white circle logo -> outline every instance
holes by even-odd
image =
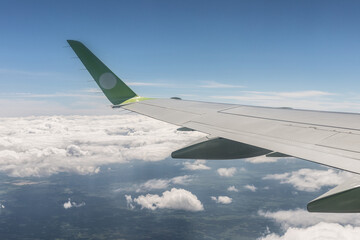
[[[105,89],[111,89],[116,86],[117,81],[116,76],[114,74],[107,72],[102,74],[99,79],[100,86]]]

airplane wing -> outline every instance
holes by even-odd
[[[208,134],[208,136],[172,153],[172,157],[188,159],[239,159],[265,155],[269,157],[276,156],[291,156],[358,174],[360,174],[360,114],[332,112],[326,112],[280,108],[259,107],[194,101],[187,101],[179,99],[155,99],[140,97],[109,69],[87,48],[80,42],[72,40],[67,40],[70,45],[106,96],[113,104],[113,108],[121,108],[180,126],[184,129],[199,131]],[[360,181],[354,180],[332,190],[308,204],[308,210],[314,212],[360,212]]]

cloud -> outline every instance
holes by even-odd
[[[247,162],[255,164],[266,163],[270,163],[277,162],[280,158],[273,157],[259,156],[260,157],[256,157],[244,159]]]
[[[190,211],[203,211],[204,209],[202,204],[195,195],[188,191],[183,189],[172,188],[170,191],[166,191],[162,193],[162,197],[156,194],[141,195],[131,201],[131,196],[126,197],[128,204],[134,202],[141,206],[141,209],[145,208],[150,210],[163,209],[170,209]]]
[[[253,192],[254,192],[258,189],[253,185],[245,185],[244,188],[249,190]]]
[[[238,192],[239,190],[234,186],[230,186],[226,189],[229,191]]]
[[[301,169],[296,171],[280,174],[273,174],[267,175],[262,179],[269,180],[280,180],[280,184],[290,184],[298,190],[310,192],[318,191],[321,187],[326,186],[335,186],[340,184],[344,182],[348,178],[354,174],[341,171],[333,170],[334,169],[323,170],[305,169]]]
[[[264,237],[258,238],[264,240],[272,240],[305,239],[357,239],[360,233],[360,214],[356,213],[345,214],[329,213],[310,213],[302,209],[296,209],[294,210],[283,210],[275,212],[269,212],[259,211],[258,214],[266,218],[273,220],[279,224],[284,231],[284,234],[280,236],[274,233],[267,232]]]
[[[296,209],[294,210],[282,210],[274,212],[268,211],[265,212],[260,210],[258,213],[261,216],[271,219],[280,224],[283,229],[286,229],[290,227],[308,227],[323,222],[334,223],[338,223],[343,225],[350,224],[360,226],[360,213],[349,213],[345,214],[331,213],[309,213],[308,211],[301,209]]]
[[[339,224],[333,223],[323,223],[323,222],[316,225],[305,228],[291,228],[287,229],[285,233],[281,236],[274,233],[272,233],[257,239],[262,240],[304,240],[302,239],[311,240],[320,240],[327,239],[332,240],[330,239],[337,240],[349,240],[358,239],[360,235],[360,227],[356,227],[349,225],[343,226]]]
[[[206,81],[203,83],[205,84],[198,87],[205,88],[244,88],[244,86],[238,85],[226,84],[213,81]]]
[[[217,173],[221,176],[226,177],[232,177],[236,172],[237,171],[235,167],[230,167],[232,168],[221,168],[217,169]]]
[[[143,192],[153,190],[164,189],[168,188],[170,184],[185,185],[186,185],[192,180],[191,176],[185,175],[184,176],[180,176],[169,179],[152,179],[136,187],[136,192]]]
[[[2,118],[0,132],[0,172],[13,177],[48,176],[62,172],[67,172],[79,174],[95,174],[101,171],[101,166],[114,163],[126,163],[133,160],[154,161],[159,161],[168,157],[171,151],[192,141],[204,135],[197,132],[182,132],[176,131],[177,127],[139,115],[129,114],[120,114],[105,116],[53,116],[14,118]]]
[[[232,203],[232,198],[226,196],[222,196],[214,197],[216,196],[211,196],[211,199],[215,201],[217,203],[225,204],[229,204]]]
[[[132,199],[131,195],[125,195],[125,198],[127,203],[127,207],[130,209],[134,209],[136,207],[131,203],[133,203],[133,199]]]
[[[63,204],[63,206],[65,209],[69,209],[73,207],[75,207],[76,208],[85,206],[85,202],[83,202],[79,204],[78,204],[75,202],[71,202],[71,200],[69,197],[68,201]]]
[[[184,167],[184,169],[195,171],[193,170],[207,170],[212,169],[204,164],[207,162],[204,160],[197,160],[193,162],[185,162],[183,163]]]

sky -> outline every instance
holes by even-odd
[[[358,79],[360,62],[360,34],[358,30],[360,3],[356,1],[229,1],[40,1],[0,0],[0,141],[0,239],[256,239],[263,240],[312,239],[357,239],[360,233],[359,214],[316,214],[305,211],[307,203],[354,175],[294,158],[270,158],[260,157],[240,160],[218,161],[171,159],[170,153],[202,137],[203,133],[177,131],[178,127],[125,111],[113,110],[107,101],[66,42],[68,38],[81,41],[140,96],[168,98],[176,96],[184,99],[266,106],[353,112],[360,112],[360,100]]]
[[[67,38],[84,42],[114,72],[134,89],[138,95],[149,97],[180,97],[187,99],[282,107],[310,108],[314,109],[359,112],[358,78],[360,58],[360,34],[357,28],[360,4],[355,1],[147,1],[13,1],[1,0],[0,5],[0,23],[1,29],[0,50],[0,103],[3,110],[0,116],[16,116],[70,114],[111,114],[107,101],[97,92],[98,88],[66,42]]]

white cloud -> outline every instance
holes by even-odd
[[[230,186],[226,189],[229,191],[238,192],[239,190],[234,186]]]
[[[103,165],[114,163],[125,163],[133,160],[156,161],[162,160],[169,156],[170,152],[204,135],[196,132],[182,132],[176,131],[177,127],[139,115],[129,114],[105,116],[66,116],[7,118],[1,118],[0,133],[0,172],[14,177],[47,176],[61,172],[70,172],[80,174],[97,174]]]
[[[217,203],[225,204],[229,204],[232,203],[232,198],[231,198],[227,196],[222,196],[214,197],[216,196],[211,196],[211,199],[215,201]]]
[[[153,190],[164,189],[168,188],[170,184],[185,185],[189,183],[192,179],[191,176],[185,175],[184,176],[180,176],[169,179],[151,179],[137,187],[136,188],[136,192],[141,192]]]
[[[204,160],[197,160],[193,162],[184,162],[183,165],[184,165],[184,169],[191,170],[207,170],[212,169],[204,164],[207,162]]]
[[[274,174],[266,175],[263,179],[267,180],[271,179],[272,180],[280,180],[280,184],[290,184],[298,190],[311,192],[318,191],[321,187],[326,186],[335,186],[340,184],[344,182],[348,178],[353,175],[350,173],[344,172],[331,169],[325,170],[304,169],[300,169],[300,170],[287,173],[279,174]]]
[[[283,210],[275,212],[269,212],[259,211],[258,214],[263,217],[271,219],[280,224],[285,233],[281,236],[273,233],[267,233],[265,237],[259,238],[264,240],[277,239],[285,240],[290,239],[339,239],[357,239],[360,233],[360,214],[356,213],[345,214],[329,213],[310,213],[302,209],[297,209],[293,210]]]
[[[172,188],[170,191],[166,191],[162,193],[162,197],[156,194],[141,195],[131,200],[141,206],[142,210],[144,208],[154,210],[159,208],[162,209],[170,209],[190,211],[203,211],[204,209],[202,204],[195,195],[188,191],[183,189]],[[131,196],[127,198],[131,199]]]
[[[276,162],[280,159],[275,157],[274,157],[258,156],[260,157],[256,157],[244,159],[247,162],[254,163],[252,164],[267,163],[271,163]]]
[[[127,203],[127,207],[131,209],[133,209],[136,207],[131,203],[133,203],[133,199],[132,199],[131,195],[125,195],[125,198]]]
[[[237,171],[235,167],[230,167],[232,168],[221,168],[217,169],[217,173],[221,176],[226,177],[232,177],[236,172]]]
[[[188,175],[183,175],[185,176],[180,176],[172,178],[171,181],[172,184],[176,184],[185,185],[189,183],[191,180],[192,182],[192,177]]]
[[[243,187],[253,192],[254,192],[258,189],[253,185],[246,185]]]
[[[79,204],[75,202],[71,202],[71,200],[69,197],[68,201],[63,204],[63,206],[65,209],[69,209],[73,207],[75,207],[76,208],[85,206],[85,202],[83,202]]]
[[[305,228],[291,228],[287,229],[285,233],[281,236],[274,233],[272,233],[257,239],[262,240],[311,240],[354,240],[359,238],[360,234],[360,227],[356,227],[349,225],[342,226],[342,225],[334,223],[325,223],[323,222],[316,225]]]
[[[311,213],[305,210],[301,209],[296,209],[294,210],[282,210],[274,212],[269,211],[265,212],[260,210],[258,213],[261,216],[271,219],[275,221],[281,225],[284,230],[290,227],[308,227],[323,222],[333,223],[337,223],[345,225],[348,224],[352,224],[360,227],[360,213],[349,213],[345,214],[331,213]]]

